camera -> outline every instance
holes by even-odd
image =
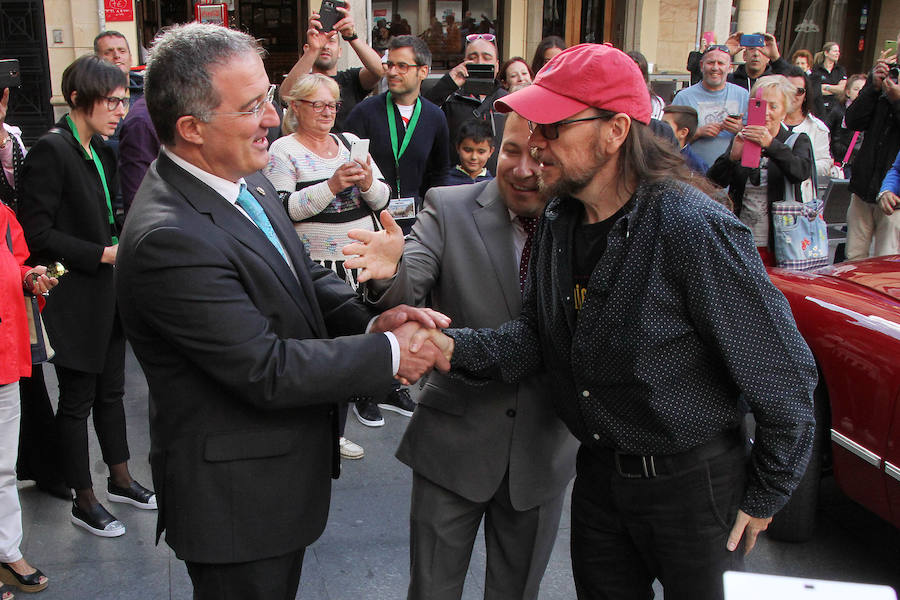
[[[889,66],[889,70],[888,77],[898,84],[898,77],[900,77],[900,64],[896,63]]]

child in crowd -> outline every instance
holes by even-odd
[[[470,184],[493,179],[493,175],[484,167],[494,152],[492,128],[490,122],[473,118],[463,123],[458,134],[456,148],[461,162],[449,170],[446,183],[448,185]]]
[[[669,105],[664,108],[662,120],[670,125],[681,149],[681,153],[690,169],[701,175],[705,176],[709,167],[706,162],[693,151],[687,141],[692,139],[698,127],[698,112],[692,107],[681,105]]]

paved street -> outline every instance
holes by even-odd
[[[408,567],[407,547],[410,471],[392,455],[408,419],[386,412],[386,427],[371,429],[360,426],[351,415],[346,435],[364,446],[367,455],[362,461],[345,461],[343,476],[334,483],[330,519],[324,535],[307,551],[298,599],[308,600],[404,599]],[[37,491],[30,483],[20,484],[25,524],[24,554],[50,577],[52,585],[38,596],[41,600],[72,599],[191,599],[191,588],[186,569],[164,543],[154,546],[156,513],[105,502],[106,506],[127,525],[127,533],[118,539],[97,538],[69,524],[70,505]],[[886,584],[900,590],[900,533],[840,495],[830,477],[823,480],[823,497],[819,531],[813,541],[805,544],[785,544],[763,540],[747,562],[750,570],[757,572]],[[145,485],[151,486],[147,457],[149,445],[146,384],[133,356],[128,352],[126,401],[132,474]],[[569,561],[569,518],[566,510],[541,593],[542,600],[575,598]],[[469,600],[483,597],[484,546],[478,543],[463,598]],[[91,436],[94,482],[99,497],[105,498],[105,469],[92,431]],[[54,372],[50,366],[44,368],[52,398],[56,396]]]

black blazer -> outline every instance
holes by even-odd
[[[297,276],[258,228],[218,194],[163,154],[152,164],[133,202],[119,247],[117,288],[125,331],[147,377],[150,391],[151,468],[159,505],[158,531],[181,559],[206,563],[243,562],[281,555],[311,544],[325,528],[330,497],[330,478],[338,469],[335,402],[351,396],[386,393],[392,384],[390,343],[383,334],[361,335],[372,314],[341,279],[308,258],[269,181],[259,173],[247,177],[248,188],[261,203],[292,262]]]
[[[64,118],[55,124],[59,132],[49,132],[40,138],[26,156],[19,185],[19,219],[23,227],[34,264],[48,265],[56,261],[62,262],[69,271],[49,295],[43,318],[52,345],[56,352],[53,363],[84,372],[99,373],[103,368],[116,314],[113,266],[99,263],[104,247],[113,245],[105,195],[97,169],[73,136]],[[115,196],[116,162],[112,152],[98,135],[91,139],[91,148],[99,156],[104,169],[111,196]]]

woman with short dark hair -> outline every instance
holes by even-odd
[[[133,480],[128,469],[129,456],[123,407],[125,343],[116,304],[114,277],[119,228],[111,202],[115,195],[116,160],[102,138],[113,134],[127,107],[127,75],[116,67],[90,54],[77,59],[63,72],[62,93],[71,110],[35,144],[25,159],[20,186],[20,218],[33,259],[42,264],[60,262],[69,270],[48,300],[43,317],[55,353],[54,364],[59,384],[59,400],[56,422],[62,454],[62,467],[66,485],[75,490],[71,520],[75,525],[101,537],[121,536],[126,528],[98,502],[93,490],[88,444],[87,418],[92,415],[103,458],[109,469],[107,496],[110,501],[126,503],[142,509],[156,509],[156,495]]]
[[[534,73],[522,57],[517,56],[509,59],[501,64],[498,72],[497,79],[501,86],[508,91],[512,91],[517,88],[531,83],[534,77]]]

